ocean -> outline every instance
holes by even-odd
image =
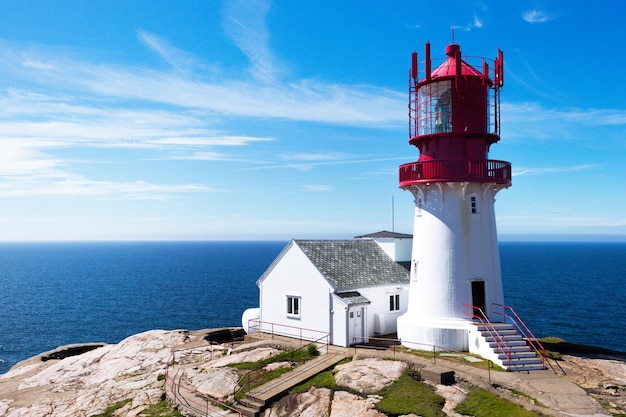
[[[287,242],[212,242],[7,243],[0,243],[0,373],[4,373],[19,361],[66,344],[94,342],[116,343],[133,334],[153,329],[198,329],[241,325],[241,314],[247,308],[258,306],[258,289],[255,283]],[[536,336],[559,336],[571,342],[600,346],[626,352],[626,327],[622,321],[626,299],[626,243],[500,242],[500,253],[506,305],[512,305]]]

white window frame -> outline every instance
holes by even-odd
[[[287,317],[295,318],[299,318],[301,315],[301,296],[287,295],[286,298],[286,302],[287,306],[286,307]]]
[[[389,297],[389,311],[392,312],[399,312],[400,310],[400,294],[398,293],[394,293],[396,294],[391,294]]]

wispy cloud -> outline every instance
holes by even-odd
[[[192,69],[196,61],[195,57],[191,54],[185,51],[179,49],[174,46],[166,39],[156,34],[142,30],[138,30],[138,38],[142,43],[154,51],[174,68],[183,71],[188,71]]]
[[[548,234],[557,232],[562,234],[565,229],[570,234],[584,233],[589,232],[593,233],[622,234],[626,226],[626,218],[614,218],[601,215],[577,216],[567,215],[563,213],[557,213],[538,212],[531,214],[527,214],[504,216],[498,216],[498,224],[509,233],[527,233],[528,229],[535,230],[540,227],[544,234]]]
[[[16,182],[7,182],[0,184],[0,197],[10,198],[21,197],[48,196],[64,197],[71,196],[94,197],[112,199],[121,198],[135,200],[157,200],[168,199],[173,194],[195,192],[209,192],[215,190],[207,186],[201,185],[177,185],[155,184],[144,181],[121,182],[107,181],[98,181],[76,178],[53,181],[43,178],[23,178]]]
[[[521,167],[514,169],[512,176],[531,175],[539,175],[556,173],[565,172],[570,172],[587,170],[594,169],[599,166],[595,164],[580,164],[582,165],[566,166],[538,167]]]
[[[217,147],[243,147],[263,142],[276,141],[274,137],[244,135],[226,123],[233,118],[266,118],[364,126],[393,125],[402,119],[405,98],[403,93],[362,85],[355,86],[324,83],[318,80],[294,80],[280,83],[272,66],[276,61],[269,52],[253,56],[252,66],[268,75],[263,85],[245,75],[221,76],[212,81],[200,70],[210,65],[170,44],[168,40],[154,34],[139,30],[138,35],[141,42],[160,56],[171,68],[160,70],[92,62],[61,48],[0,41],[0,71],[9,87],[0,91],[0,162],[0,177],[6,181],[0,195],[9,196],[42,195],[75,195],[79,193],[89,196],[131,195],[127,190],[136,190],[133,195],[148,198],[167,193],[193,192],[198,189],[213,190],[209,185],[172,186],[155,184],[140,178],[133,182],[95,181],[76,174],[81,171],[76,157],[69,157],[69,151],[99,148],[152,151],[151,155],[137,154],[139,158],[148,160],[249,161],[249,156],[217,151]],[[251,51],[268,40],[247,32],[237,38],[234,28],[231,33],[241,48]],[[264,31],[262,9],[259,15],[244,17],[255,23],[246,30]],[[321,163],[318,157],[296,168],[311,169],[310,163]],[[106,162],[102,157],[91,153],[92,163]]]
[[[168,72],[145,68],[130,68],[78,60],[65,56],[59,56],[45,48],[29,47],[22,45],[0,43],[0,70],[11,73],[22,81],[34,84],[29,93],[39,94],[43,91],[58,90],[65,92],[65,105],[72,106],[78,100],[91,101],[94,106],[110,105],[119,108],[129,101],[135,106],[139,100],[146,109],[157,104],[212,112],[223,117],[236,116],[250,118],[269,117],[322,123],[382,125],[401,121],[405,98],[403,93],[367,85],[344,85],[303,79],[271,84],[259,85],[256,81],[244,76],[216,81],[204,80],[199,76],[177,72]],[[49,63],[55,70],[48,70],[46,65],[28,68],[23,65],[28,56],[38,55],[38,62]]]
[[[302,171],[307,171],[322,166],[332,166],[358,164],[369,164],[377,162],[392,161],[405,161],[411,158],[406,156],[388,157],[362,157],[365,155],[355,155],[351,157],[346,155],[345,157],[340,159],[320,160],[310,159],[312,160],[300,159],[287,160],[284,162],[278,162],[274,161],[264,164],[262,163],[253,167],[246,167],[245,170],[285,169],[296,169]]]
[[[580,140],[590,137],[619,137],[626,134],[626,109],[566,108],[544,106],[538,102],[503,102],[501,106],[502,116],[502,137],[520,137],[547,140]],[[587,134],[581,134],[584,130]]]
[[[280,63],[269,47],[270,34],[267,28],[265,18],[271,4],[270,0],[232,0],[225,3],[223,10],[223,26],[226,33],[248,58],[251,63],[250,74],[257,80],[266,83],[272,83],[282,76],[286,63]]]
[[[545,23],[555,19],[559,17],[558,13],[549,13],[545,11],[537,9],[531,9],[533,10],[528,10],[522,13],[522,19],[527,22],[532,24],[537,23]]]
[[[304,190],[306,191],[317,192],[321,192],[330,191],[334,189],[334,187],[330,185],[316,184],[308,184],[304,186]]]
[[[479,29],[483,27],[483,23],[481,19],[479,18],[477,14],[474,14],[473,19],[473,20],[465,25],[454,25],[453,24],[452,29],[457,29],[466,31],[470,31],[473,29]]]

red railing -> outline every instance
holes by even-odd
[[[304,341],[315,343],[325,347],[326,353],[328,353],[330,334],[327,332],[276,323],[262,321],[259,319],[250,319],[248,323],[248,333],[252,334],[256,332],[269,333],[272,337],[275,335],[280,336],[284,336],[298,339],[301,343]]]
[[[507,322],[507,318],[510,318],[510,322],[515,326],[523,337],[541,358],[543,367],[545,367],[546,350],[543,346],[511,306],[494,303],[494,305],[502,308],[502,313],[496,313],[502,315],[504,318],[503,322]],[[508,310],[511,314],[507,313]]]
[[[184,407],[200,415],[211,417],[222,417],[224,414],[224,409],[239,416],[243,417],[243,414],[231,406],[198,391],[194,387],[188,386],[182,383],[182,378],[185,372],[178,368],[172,376],[171,369],[176,362],[176,350],[167,362],[165,372],[165,388],[166,396],[176,405]]]
[[[493,338],[496,348],[494,350],[495,354],[502,353],[506,354],[507,362],[507,370],[510,366],[511,362],[511,350],[507,343],[497,331],[491,321],[487,317],[483,310],[479,307],[468,304],[462,304],[466,307],[471,307],[472,313],[463,312],[464,314],[469,316],[473,319],[479,321],[486,330],[489,336]]]
[[[511,171],[511,165],[509,162],[497,160],[477,160],[455,159],[449,159],[445,160],[435,160],[410,163],[399,166],[399,177],[400,187],[416,184],[435,182],[494,182],[500,184],[510,185],[512,176]]]

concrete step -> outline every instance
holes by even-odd
[[[538,358],[534,352],[528,352],[526,353],[511,354],[511,360],[519,360],[534,359]],[[497,353],[497,357],[502,360],[505,361],[509,358],[508,357],[506,353]]]
[[[246,396],[240,400],[239,401],[240,403],[249,408],[261,410],[266,404],[265,402],[254,397],[248,394],[246,394]]]
[[[243,416],[248,417],[258,417],[261,413],[260,409],[256,409],[247,407],[242,405],[243,404],[237,404],[235,407]]]
[[[490,346],[494,352],[506,352],[510,351],[512,353],[517,353],[532,352],[532,349],[527,345],[517,345],[501,346],[494,343],[489,345]]]
[[[509,371],[514,372],[532,371],[539,370],[544,370],[546,366],[543,366],[540,361],[538,364],[518,364],[514,365],[512,364],[508,369]]]
[[[510,365],[513,366],[528,365],[532,365],[541,364],[542,362],[540,358],[534,357],[536,358],[511,358]]]
[[[477,325],[477,329],[482,332],[489,331],[493,331],[494,329],[499,332],[502,331],[512,331],[516,332],[517,331],[515,327],[513,325],[505,323],[492,323],[492,325],[490,326],[479,324]]]

